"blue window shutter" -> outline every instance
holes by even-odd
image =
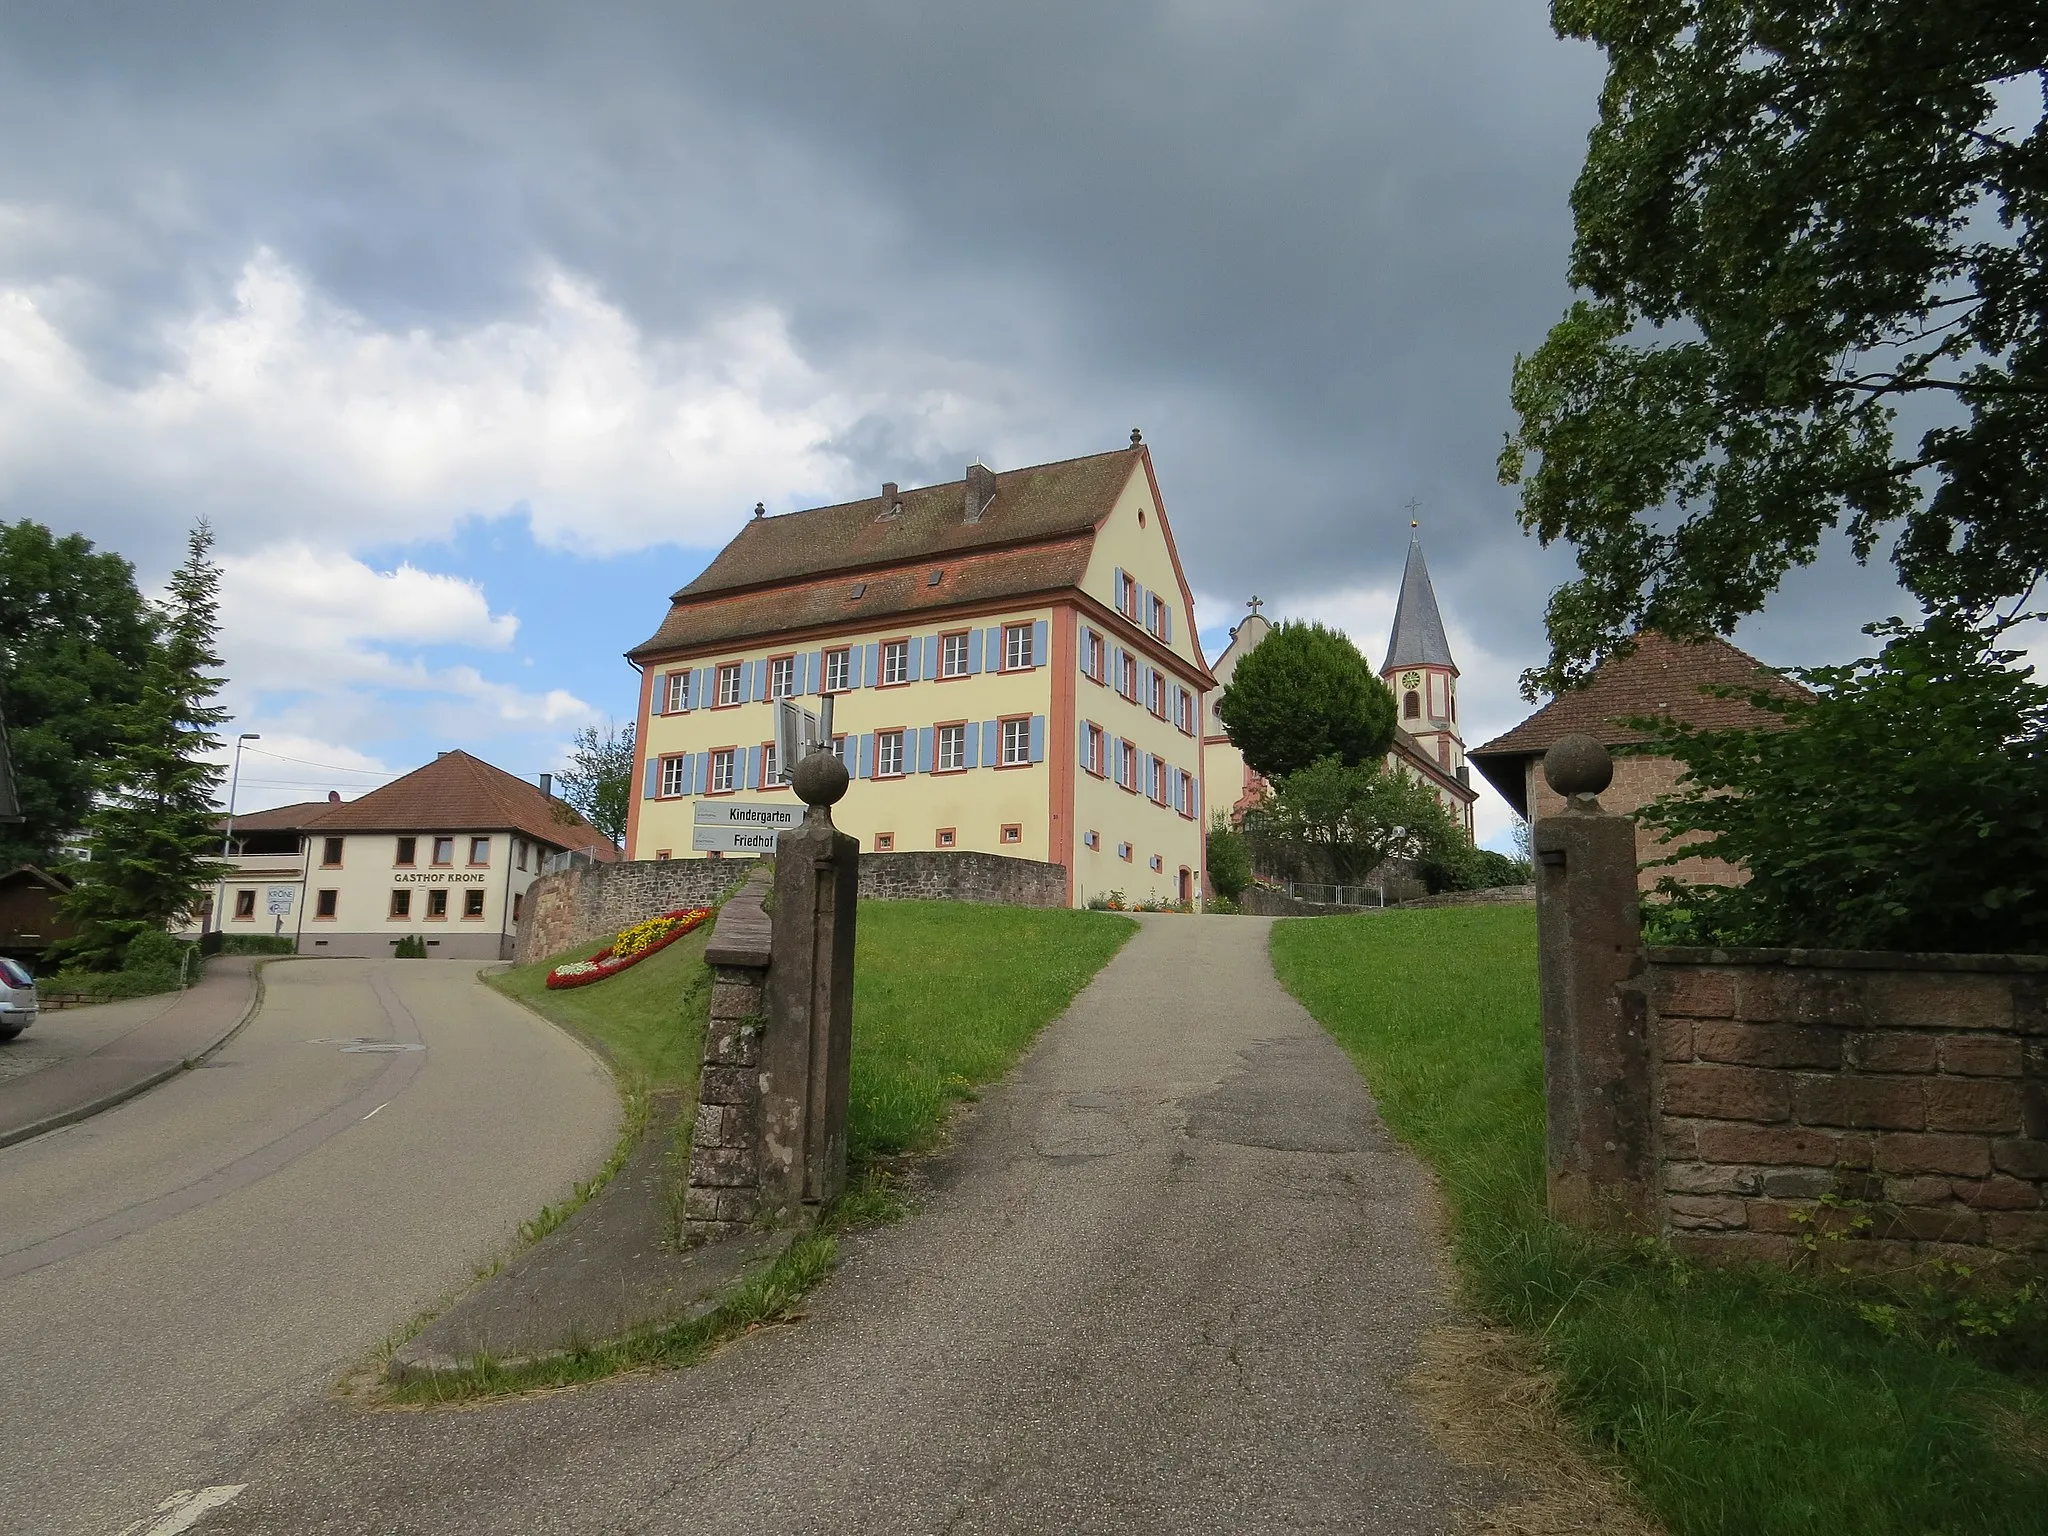
[[[986,631],[986,639],[987,671],[996,672],[1001,670],[1004,660],[1002,648],[1003,640],[1003,633],[1000,626],[991,626]]]
[[[906,677],[913,682],[921,680],[921,666],[923,654],[922,641],[917,637],[911,637],[906,646]]]
[[[1111,606],[1121,612],[1121,606],[1124,583],[1125,572],[1123,568],[1119,567],[1114,570]]]
[[[1087,767],[1088,723],[1080,720],[1077,724],[1077,738],[1078,760],[1081,766]]]
[[[929,678],[938,678],[941,674],[942,641],[936,634],[925,639],[925,675]]]
[[[880,651],[879,644],[871,644],[866,647],[863,686],[876,687],[880,681],[879,661]]]
[[[979,766],[978,752],[979,740],[979,732],[971,725],[963,729],[963,766],[971,769]]]
[[[875,742],[873,733],[863,733],[859,739],[857,777],[872,779],[874,774],[875,758]]]
[[[968,669],[970,676],[982,672],[983,632],[978,628],[969,632],[968,641]]]
[[[667,714],[667,699],[669,687],[669,674],[665,673],[655,674],[650,715],[659,716]]]
[[[1045,620],[1039,620],[1034,624],[1033,639],[1033,665],[1039,667],[1047,665],[1049,660],[1049,623]]]
[[[1162,633],[1161,638],[1168,644],[1172,644],[1172,604],[1164,604],[1162,611]]]
[[[992,768],[1000,763],[1000,721],[990,720],[982,723],[981,729],[983,762]]]
[[[1043,761],[1045,742],[1045,717],[1041,715],[1031,717],[1029,751],[1030,761],[1034,763]]]
[[[753,674],[751,692],[751,699],[758,702],[767,698],[767,690],[769,666],[765,660],[758,660],[753,663]]]
[[[929,773],[933,770],[934,756],[933,751],[934,731],[932,727],[919,728],[918,735],[916,772]]]
[[[659,782],[659,759],[650,755],[646,763],[643,788],[643,798],[649,799],[658,798]]]

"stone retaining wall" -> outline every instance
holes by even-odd
[[[694,859],[630,861],[574,867],[538,878],[526,893],[513,963],[527,964],[608,938],[638,920],[680,907],[715,904],[748,873],[754,861]],[[862,900],[937,899],[1035,907],[1064,907],[1068,901],[1064,866],[971,851],[861,854],[859,895]]]
[[[1640,977],[1622,990],[1637,999],[1653,1042],[1651,1091],[1661,1143],[1656,1198],[1661,1227],[1674,1246],[1700,1257],[1796,1260],[1818,1248],[1834,1263],[1881,1270],[1940,1256],[1979,1265],[1993,1259],[2048,1266],[2048,957],[1650,949]]]

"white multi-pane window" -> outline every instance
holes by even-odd
[[[936,733],[937,770],[942,772],[963,769],[966,765],[966,726],[962,724],[939,726]]]
[[[1151,633],[1163,638],[1166,626],[1164,601],[1156,596],[1152,596],[1149,601],[1148,627]]]
[[[1155,758],[1152,762],[1152,782],[1149,788],[1149,797],[1157,803],[1165,804],[1167,800],[1167,764]]]
[[[904,732],[900,731],[879,732],[876,737],[876,761],[875,772],[877,777],[901,776],[904,771]]]
[[[1149,697],[1146,702],[1149,711],[1160,718],[1165,718],[1165,681],[1159,673],[1153,671],[1148,674]]]
[[[1119,678],[1117,684],[1118,691],[1127,698],[1136,701],[1138,693],[1138,672],[1136,659],[1128,653],[1124,653],[1120,658]]]
[[[882,684],[887,685],[907,682],[909,677],[909,642],[904,639],[885,643],[882,648]]]
[[[1089,724],[1086,731],[1085,744],[1084,766],[1089,772],[1099,775],[1105,772],[1104,755],[1105,741],[1104,734],[1099,727]]]
[[[1118,740],[1115,749],[1115,781],[1119,786],[1129,789],[1135,789],[1136,765],[1136,750],[1134,744],[1127,740]]]
[[[1035,664],[1033,653],[1033,625],[1025,624],[1008,626],[1004,630],[1004,657],[1003,668],[1010,671],[1031,669]]]
[[[776,743],[771,741],[764,744],[762,750],[762,788],[783,782],[778,761]]]
[[[1137,585],[1134,578],[1124,573],[1120,578],[1120,583],[1117,595],[1117,605],[1120,611],[1132,619],[1137,618]]]
[[[677,756],[662,758],[661,766],[660,794],[664,797],[680,796],[687,793],[687,775],[688,761],[686,757]]]
[[[731,792],[735,786],[735,749],[721,749],[711,754],[710,788],[713,793]]]
[[[851,687],[851,653],[849,649],[828,650],[825,654],[825,690],[829,692],[845,691]]]
[[[717,703],[720,707],[735,705],[741,702],[741,668],[737,663],[720,666],[717,673]]]
[[[1030,723],[1027,718],[1003,720],[1001,739],[1001,763],[1005,765],[1024,764],[1030,762]]]
[[[689,671],[666,673],[664,713],[677,713],[688,709],[688,691]]]
[[[942,637],[941,676],[949,678],[968,675],[969,665],[968,634],[962,632],[949,634]]]
[[[1182,815],[1192,818],[1196,815],[1195,783],[1192,776],[1184,771],[1179,771],[1179,792],[1178,807]]]
[[[793,657],[780,657],[770,661],[770,697],[774,699],[793,697],[796,693],[795,674],[795,662]]]
[[[1082,634],[1082,670],[1098,683],[1105,680],[1102,636],[1092,629],[1083,629]]]

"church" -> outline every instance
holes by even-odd
[[[1412,535],[1386,655],[1378,674],[1398,700],[1398,725],[1386,762],[1430,786],[1470,839],[1477,791],[1472,787],[1458,711],[1457,683],[1459,675],[1430,579],[1418,532]],[[1204,708],[1203,763],[1212,808],[1226,810],[1234,821],[1259,799],[1266,787],[1229,738],[1216,707],[1239,663],[1272,629],[1254,597],[1249,615],[1232,630],[1230,643],[1213,668],[1217,686]]]

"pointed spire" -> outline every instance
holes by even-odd
[[[1455,668],[1418,535],[1412,536],[1383,673],[1409,665],[1435,665]]]

